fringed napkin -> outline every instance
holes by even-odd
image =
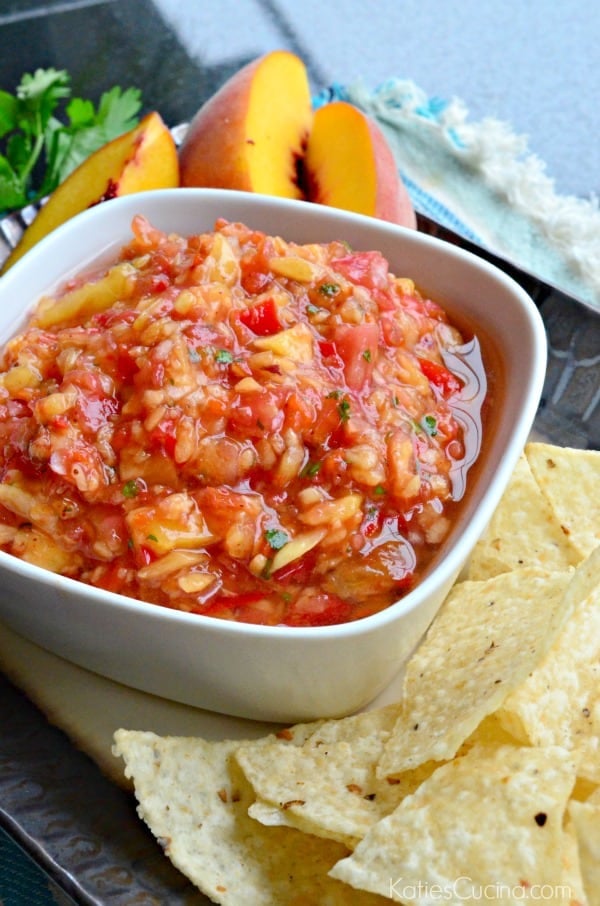
[[[370,93],[362,84],[344,86],[335,84],[315,99],[316,106],[334,99],[346,100],[358,106],[377,121],[389,141],[417,211],[497,254],[544,281],[600,310],[600,211],[597,200],[558,195],[542,161],[528,151],[527,138],[515,134],[507,124],[490,118],[474,123],[469,122],[467,108],[461,100],[447,101],[429,97],[411,81],[392,78]]]

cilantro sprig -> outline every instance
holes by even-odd
[[[135,127],[141,107],[141,92],[133,87],[123,91],[118,85],[103,93],[96,108],[92,101],[71,96],[70,76],[66,71],[50,68],[24,74],[14,94],[0,89],[0,211],[8,212],[38,201],[50,193],[87,157],[107,142]]]

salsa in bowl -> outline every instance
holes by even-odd
[[[186,236],[157,230],[145,217],[134,217],[132,237],[114,261],[78,275],[40,302],[26,328],[8,343],[0,363],[0,546],[6,551],[52,571],[120,594],[196,614],[268,625],[320,626],[364,618],[390,605],[413,588],[446,537],[480,447],[488,385],[477,336],[464,336],[437,303],[423,296],[410,278],[394,276],[380,251],[352,251],[341,241],[297,245],[233,221],[218,220],[213,230]]]
[[[522,448],[541,389],[545,349],[538,315],[523,292],[495,269],[439,242],[377,221],[305,204],[212,190],[174,190],[130,197],[86,213],[48,238],[0,282],[11,317],[5,316],[1,368],[0,565],[10,578],[2,613],[13,626],[35,641],[109,676],[172,698],[239,714],[286,720],[348,711],[367,702],[390,680],[432,617],[489,517]],[[43,589],[57,605],[17,606],[26,586],[28,596]]]

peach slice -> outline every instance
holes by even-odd
[[[376,123],[356,107],[344,101],[335,101],[318,109],[315,114],[304,160],[304,175],[307,197],[311,201],[376,217],[414,228],[416,224],[415,213],[407,191],[398,173],[396,161],[384,135]]]
[[[179,183],[179,171],[177,151],[172,135],[158,113],[152,112],[143,118],[135,128],[111,141],[92,154],[57,187],[24,234],[2,268],[3,273],[35,244],[61,224],[91,206],[111,198],[152,189],[177,187]]]
[[[312,121],[311,95],[305,65],[295,54],[279,49],[252,61],[232,76],[199,110],[192,121],[180,149],[181,186],[220,187],[302,199],[303,193],[298,183],[298,162],[302,157]]]
[[[299,57],[288,51],[278,50],[256,59],[237,72],[201,107],[192,120],[180,149],[181,185],[226,188],[301,199],[354,211],[416,228],[416,217],[410,198],[398,172],[391,148],[379,126],[355,106],[342,101],[332,102],[313,112],[306,66]]]

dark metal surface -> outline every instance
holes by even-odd
[[[133,797],[106,778],[85,754],[75,749],[64,733],[48,724],[43,714],[18,690],[0,674],[0,825],[35,861],[51,879],[77,903],[87,906],[100,906],[108,903],[117,906],[199,906],[208,902],[168,861],[136,814]]]

